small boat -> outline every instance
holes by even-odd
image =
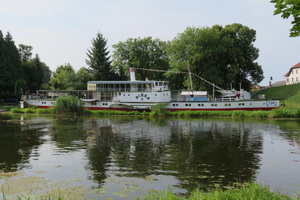
[[[252,100],[249,93],[245,91],[218,91],[223,94],[217,98],[208,96],[207,91],[185,91],[187,90],[172,91],[169,89],[167,81],[141,81],[135,79],[135,68],[130,68],[130,81],[89,81],[87,84],[87,90],[72,90],[74,91],[62,90],[57,91],[49,90],[39,90],[34,94],[27,94],[22,96],[21,101],[21,108],[25,104],[42,108],[47,108],[55,106],[55,99],[60,96],[66,96],[71,95],[79,97],[83,102],[84,107],[91,110],[110,110],[131,111],[135,110],[142,111],[150,111],[153,106],[159,104],[165,104],[166,109],[170,111],[196,111],[200,110],[211,111],[249,110],[271,110],[280,107],[280,100]]]

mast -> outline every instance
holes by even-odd
[[[190,85],[192,93],[193,93],[193,86],[192,82],[191,73],[189,68],[189,64],[187,64],[188,74],[189,72]]]

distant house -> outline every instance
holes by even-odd
[[[294,84],[299,83],[300,83],[300,63],[299,63],[295,65],[290,68],[289,72],[285,74],[286,80],[286,85]]]

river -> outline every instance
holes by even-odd
[[[231,187],[241,182],[254,180],[264,185],[269,185],[271,190],[298,196],[300,189],[300,120],[258,120],[254,121],[225,119],[154,119],[131,117],[87,117],[74,119],[51,116],[17,115],[12,116],[0,114],[0,189],[0,200],[4,196],[8,199],[23,196],[54,195],[60,193],[73,199],[133,199],[137,197],[143,197],[149,190],[167,190],[171,188],[174,192],[185,195],[197,188],[208,191],[218,188],[226,188]]]

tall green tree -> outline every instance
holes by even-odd
[[[23,73],[21,65],[21,61],[19,53],[17,48],[13,40],[13,39],[12,35],[8,32],[4,38],[3,35],[1,31],[0,32],[0,82],[1,94],[0,94],[2,97],[6,97],[13,96],[14,92],[15,85],[17,80],[19,80],[23,78]]]
[[[239,89],[241,83],[244,89],[248,90],[252,82],[260,82],[263,78],[263,72],[260,65],[258,65],[255,61],[258,57],[258,50],[253,44],[256,38],[256,32],[249,28],[240,24],[232,24],[225,27],[217,25],[212,27],[198,28],[190,27],[176,37],[171,43],[168,49],[168,54],[170,58],[170,66],[173,71],[186,71],[186,66],[189,66],[190,71],[214,84],[226,89],[234,88]],[[187,75],[167,74],[173,86],[176,85],[178,90],[183,87],[190,89],[191,88],[189,78]],[[205,89],[211,91],[214,87],[194,77],[192,77],[194,89],[199,90]],[[182,80],[182,86],[181,84],[178,80]]]
[[[92,78],[90,74],[89,75],[88,71],[83,67],[79,69],[76,74],[78,85],[76,89],[81,90],[86,90],[87,88],[87,82],[91,80]]]
[[[22,65],[24,72],[24,78],[27,84],[27,87],[29,91],[34,92],[39,89],[49,89],[48,83],[50,79],[51,73],[50,69],[49,68],[45,63],[41,61],[39,56],[37,53],[34,58],[31,57],[32,53],[31,54],[32,49],[31,46],[26,46],[31,48],[25,48],[27,49],[25,55],[24,51],[19,48],[20,53],[23,60]]]
[[[21,60],[23,63],[29,61],[31,58],[32,60],[32,53],[33,47],[29,45],[19,44],[19,48],[18,49],[20,54]]]
[[[300,36],[300,1],[298,0],[271,0],[271,3],[275,3],[275,6],[276,10],[274,11],[274,15],[275,15],[281,14],[281,16],[283,19],[287,19],[291,17],[293,17],[293,21],[291,22],[293,26],[292,27],[290,30],[290,37],[295,37]]]
[[[90,74],[92,76],[93,80],[113,80],[116,78],[116,74],[111,70],[111,63],[109,53],[107,46],[107,41],[103,36],[101,33],[97,33],[96,37],[92,41],[92,47],[88,50],[87,54],[88,58],[86,59],[86,63],[88,66],[87,70]]]
[[[124,42],[120,42],[113,46],[114,50],[113,55],[113,68],[118,75],[123,79],[128,79],[129,71],[129,67],[132,66],[143,68],[152,69],[160,69],[164,70],[168,69],[168,57],[166,51],[167,43],[158,39],[152,39],[150,36],[145,38],[141,38],[133,39],[131,38]],[[139,71],[136,75],[138,79],[142,80],[149,79],[163,79],[163,74],[155,72],[147,71]]]
[[[54,71],[50,80],[50,88],[53,90],[76,90],[77,88],[78,81],[77,80],[75,71],[72,66],[72,65],[68,63],[69,64],[62,65],[58,67],[57,66],[55,73]]]

